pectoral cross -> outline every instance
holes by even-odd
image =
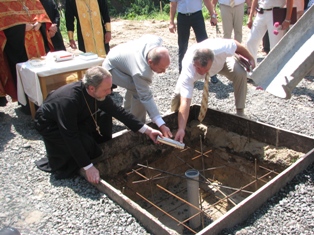
[[[29,12],[29,8],[25,5],[25,2],[21,2],[23,6],[23,10],[26,11],[28,16],[30,16]]]
[[[96,130],[101,137],[102,135],[100,131],[100,128],[97,124],[96,129]]]
[[[91,18],[91,16],[93,11],[91,10],[90,1],[90,0],[88,2],[88,4],[85,0],[84,2],[88,10],[87,11],[87,12]]]

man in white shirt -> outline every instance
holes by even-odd
[[[237,41],[232,39],[223,39],[217,38],[215,39],[207,39],[200,43],[195,44],[189,48],[184,57],[182,63],[182,71],[177,82],[175,89],[175,94],[180,94],[180,104],[177,110],[172,111],[178,111],[178,130],[175,136],[175,140],[182,142],[185,135],[185,129],[189,115],[189,111],[193,94],[194,83],[198,80],[204,79],[206,73],[209,72],[209,75],[218,74],[223,75],[233,82],[235,101],[235,105],[237,110],[237,114],[243,116],[244,112],[247,89],[247,79],[246,72],[239,62],[236,61],[234,57],[235,53],[247,58],[253,69],[255,66],[254,59],[247,49]]]
[[[171,131],[166,125],[159,112],[153,97],[152,91],[149,86],[151,85],[154,72],[159,73],[163,73],[170,66],[170,58],[168,50],[164,47],[162,47],[162,40],[160,37],[153,35],[144,35],[141,38],[121,44],[111,49],[102,65],[105,68],[112,74],[112,79],[114,84],[126,89],[124,108],[131,113],[141,121],[145,123],[146,119],[146,111],[153,122],[157,125],[165,137],[172,137]]]

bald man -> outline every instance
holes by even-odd
[[[146,119],[146,112],[147,112],[152,121],[157,125],[165,137],[172,137],[171,131],[166,125],[159,112],[156,104],[153,98],[152,92],[149,86],[151,85],[154,72],[157,73],[164,73],[170,64],[170,58],[168,50],[162,46],[162,40],[160,37],[153,35],[145,35],[140,38],[121,44],[111,49],[103,63],[103,67],[108,70],[109,70],[112,75],[113,83],[126,89],[124,108],[131,113],[141,121],[145,123]]]

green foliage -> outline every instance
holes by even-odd
[[[64,13],[65,15],[64,10],[59,10],[60,16],[60,24],[59,29],[62,35],[64,41],[67,42],[68,42],[68,36],[66,27],[66,23]],[[75,41],[76,39],[77,41],[77,35],[75,32],[73,36]],[[76,23],[73,24],[76,25]],[[76,32],[76,29],[75,30]]]
[[[160,1],[156,0],[107,0],[111,18],[120,17],[125,19],[140,20],[152,19],[168,21],[169,17],[170,7],[169,0],[164,0]],[[67,32],[65,24],[64,10],[63,8],[64,0],[56,0],[61,9],[60,11],[61,19],[60,30],[64,39],[67,40],[68,36],[67,37]],[[206,20],[210,19],[210,15],[206,7],[203,5],[202,11],[203,15]],[[217,14],[217,18],[218,22],[221,22],[220,11],[219,4],[217,4],[215,10]],[[246,13],[243,19],[243,25],[246,25],[248,17]],[[245,3],[245,12],[247,11],[247,6]],[[76,34],[74,34],[75,38],[76,40]]]
[[[141,15],[149,15],[154,12],[157,11],[158,11],[155,6],[152,0],[135,0],[135,1],[133,4],[132,2],[130,6],[127,10],[126,13],[126,17],[132,19],[136,18],[136,16]]]
[[[64,14],[64,10],[61,10],[59,11],[60,15],[60,24],[59,28],[63,38],[65,41],[68,38],[67,33],[65,18]]]
[[[170,12],[170,4],[168,3],[166,4],[165,4],[163,8],[163,12],[165,12],[167,14],[171,13]]]
[[[122,0],[116,1],[118,0],[108,0],[109,11],[111,17],[121,17],[127,19],[164,19],[169,14],[170,8],[169,0],[161,0],[163,1],[155,0],[134,0],[130,1]]]

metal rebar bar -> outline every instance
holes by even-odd
[[[202,174],[199,175],[207,182],[207,183],[216,188],[218,192],[219,192],[224,196],[226,195],[217,187],[211,184],[211,182]],[[194,169],[192,166],[179,157],[177,155],[177,159],[178,158],[182,161],[187,165],[193,169]],[[236,205],[236,203],[230,199],[228,197],[228,199],[232,204]]]
[[[256,191],[258,187],[257,182],[257,159],[256,157],[254,162],[255,166],[255,189]]]
[[[147,169],[148,173],[149,185],[150,185],[151,193],[152,200],[155,201],[154,193],[153,192],[152,181],[149,179],[151,179],[150,174],[150,169]],[[146,161],[146,165],[148,166],[148,161]]]
[[[273,173],[278,175],[279,173],[275,171],[262,166],[258,166],[261,168],[269,171]]]
[[[200,212],[204,213],[203,212],[200,208],[195,206],[182,198],[176,195],[162,186],[158,184],[156,184],[156,186],[169,194],[181,201],[192,207]],[[141,176],[145,179],[149,179],[147,177],[140,173],[135,170],[132,170],[136,173]],[[150,166],[149,168],[151,168]]]
[[[141,193],[136,192],[137,195],[150,204],[159,210],[172,219],[180,224],[181,224],[181,221],[177,219],[162,209],[146,198],[140,194]],[[196,231],[195,231],[188,226],[184,224],[181,225],[183,226],[192,232],[196,234]]]
[[[177,177],[186,179],[186,177],[182,175],[179,175],[171,173],[161,170],[157,168],[149,167],[150,169],[162,172],[162,173],[169,174],[169,175]],[[205,181],[203,181],[199,180],[200,183],[204,183],[212,186],[216,188],[217,186],[212,184],[209,180],[205,178]],[[227,186],[221,185],[219,185],[220,188],[224,188],[234,190],[239,190],[239,188],[235,188]],[[253,192],[251,191],[243,190],[241,191],[247,193],[252,194]],[[195,169],[192,166],[187,163],[186,163],[187,165],[193,169]],[[144,179],[143,182],[145,182],[149,180],[150,179]],[[146,166],[139,164],[137,165],[142,166],[145,168]],[[184,161],[184,160],[177,156],[180,160]],[[135,181],[136,183],[141,181]],[[202,177],[202,178],[204,177],[200,174]]]
[[[192,207],[202,213],[207,214],[205,213],[198,207],[194,205],[182,198],[173,193],[162,186],[158,184],[156,184],[156,186],[169,194],[181,201]],[[210,217],[208,214],[207,216],[210,218]]]

